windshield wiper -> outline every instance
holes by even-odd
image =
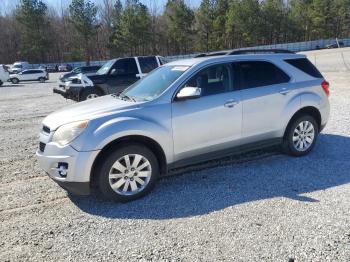
[[[127,101],[124,99],[130,100],[128,101],[136,102],[136,100],[132,97],[126,95],[121,92],[116,94],[116,95],[118,95],[116,96],[125,101]]]

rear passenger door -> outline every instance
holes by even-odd
[[[107,80],[107,86],[109,93],[117,93],[122,91],[135,82],[139,79],[138,73],[139,74],[136,63],[135,58],[124,58],[116,61],[111,70]]]
[[[267,61],[242,61],[234,63],[233,67],[238,74],[239,83],[241,92],[243,120],[242,121],[242,144],[247,144],[271,139],[280,137],[283,126],[283,112],[291,96],[289,83],[290,77],[276,65]]]

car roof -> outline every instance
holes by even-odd
[[[233,62],[239,60],[274,60],[280,60],[301,58],[305,58],[307,56],[300,54],[287,53],[283,54],[255,54],[233,55],[227,55],[213,56],[193,58],[173,61],[166,64],[166,65],[175,66],[193,66],[198,64],[202,64],[221,62]]]

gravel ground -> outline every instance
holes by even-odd
[[[221,165],[163,179],[151,194],[135,202],[124,204],[104,202],[94,197],[78,197],[69,195],[46,176],[38,166],[35,156],[41,119],[52,111],[72,103],[51,92],[57,75],[51,74],[52,79],[45,84],[27,83],[15,86],[10,84],[0,87],[0,261],[112,261],[221,261],[350,261],[350,102],[350,73],[329,73],[325,75],[331,83],[332,91],[331,99],[332,109],[330,122],[323,132],[314,150],[308,157],[292,158],[278,152],[254,159]]]

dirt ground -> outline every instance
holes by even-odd
[[[39,168],[35,157],[41,120],[48,114],[72,102],[52,93],[52,89],[57,83],[58,74],[51,74],[51,79],[46,83],[21,83],[17,85],[5,84],[0,89],[0,261],[150,261],[294,261],[350,261],[350,72],[333,72],[324,74],[331,84],[331,117],[312,154],[302,158],[292,158],[278,152],[259,159],[221,165],[163,179],[152,193],[144,198],[127,204],[104,202],[94,197],[78,197],[69,195],[57,185]]]

